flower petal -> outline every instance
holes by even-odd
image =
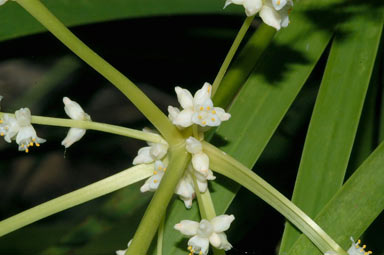
[[[201,105],[205,106],[207,104],[212,104],[210,99],[212,90],[212,85],[206,82],[205,82],[202,88],[197,91],[194,96],[193,101],[193,105]]]
[[[217,233],[213,232],[209,238],[209,240],[212,246],[213,245],[215,247],[219,247],[221,244],[221,239],[219,235]]]
[[[272,0],[272,2],[274,9],[278,11],[282,9],[287,3],[287,0]]]
[[[219,232],[223,232],[229,229],[230,225],[233,221],[236,218],[232,215],[222,215],[215,217],[211,220],[211,222],[212,226],[213,224],[214,232],[218,233]]]
[[[197,139],[193,137],[188,137],[190,138],[186,139],[186,150],[190,153],[194,154],[202,152],[202,146],[201,142],[197,140]]]
[[[208,252],[209,245],[209,241],[208,238],[204,238],[197,236],[195,236],[190,239],[189,238],[188,245],[192,247],[195,252],[197,252],[201,251],[202,253],[202,255],[206,255]]]
[[[192,120],[193,110],[191,109],[185,109],[181,111],[172,122],[174,125],[178,125],[182,127],[188,127],[192,125],[193,124]]]
[[[71,146],[74,143],[78,141],[85,135],[86,131],[85,129],[75,128],[70,128],[68,132],[66,137],[65,138],[61,143],[65,148],[67,148]]]
[[[90,120],[90,116],[86,113],[84,111],[80,105],[76,102],[71,100],[67,97],[64,97],[63,100],[64,105],[65,105],[64,109],[66,113],[71,119],[78,120]]]
[[[192,95],[187,89],[183,89],[183,88],[177,86],[176,88],[175,86],[175,91],[177,95],[178,101],[182,107],[183,109],[192,108],[193,106],[193,99]]]
[[[154,160],[151,155],[150,150],[151,152],[151,147],[144,147],[140,149],[139,148],[138,155],[134,158],[133,163],[133,165],[141,164],[146,163],[150,163],[154,162]]]
[[[167,154],[168,146],[167,144],[157,143],[151,143],[150,149],[150,153],[153,158],[156,159],[161,159]]]
[[[265,23],[270,26],[274,27],[276,30],[280,30],[281,26],[280,27],[281,19],[281,18],[278,12],[269,4],[265,3],[262,8],[259,14],[263,21]]]
[[[259,12],[261,9],[263,5],[263,4],[262,0],[244,0],[243,7],[244,5],[245,11],[247,16],[252,16]]]
[[[188,236],[192,236],[197,234],[198,226],[199,228],[199,223],[195,221],[187,220],[182,220],[182,221],[174,226],[174,230],[175,229],[179,231],[183,234]]]
[[[227,237],[225,233],[217,233],[218,237],[219,235],[220,241],[220,245],[216,248],[221,249],[222,249],[226,251],[230,250],[232,247],[232,245],[228,242]]]
[[[177,108],[172,106],[168,106],[168,110],[169,114],[168,113],[168,118],[173,122],[177,117],[180,112],[181,111]]]
[[[209,158],[206,153],[200,152],[202,153],[197,153],[192,156],[192,164],[194,169],[199,172],[206,176],[208,175],[209,165]]]

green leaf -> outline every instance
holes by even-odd
[[[343,247],[346,248],[350,246],[350,235],[356,239],[362,234],[380,213],[384,208],[384,143],[382,143],[361,166],[348,180],[343,187],[326,205],[315,219],[318,224]],[[317,248],[303,234],[295,243],[289,253],[289,255],[314,254],[312,255],[321,254]]]
[[[367,18],[361,17],[351,11],[351,19],[340,27],[332,45],[325,72],[317,99],[306,139],[292,200],[298,206],[311,217],[315,217],[320,210],[341,187],[343,182],[355,137],[366,93],[370,80],[380,39],[382,27],[381,22],[374,21],[369,17],[370,13],[366,12]],[[300,232],[290,224],[287,224],[280,250],[280,254],[285,254],[299,236]]]
[[[147,1],[135,0],[124,1],[120,0],[110,0],[106,1],[102,0],[44,0],[43,3],[67,26],[73,26],[127,18],[135,18],[166,15],[199,14],[225,14],[242,12],[241,8],[227,8],[223,11],[224,2],[220,1],[213,1],[197,0],[193,1],[183,0],[164,0],[160,2],[156,0],[145,0]],[[0,37],[0,41],[41,32],[47,31],[24,10],[18,6],[15,2],[9,1],[10,2],[0,7],[0,24],[1,30]]]
[[[224,123],[217,131],[217,136],[213,138],[214,143],[220,143],[224,144],[221,148],[247,166],[251,168],[257,160],[285,114],[297,95],[319,59],[326,47],[332,35],[332,31],[315,32],[317,25],[307,21],[305,14],[306,6],[301,7],[298,5],[290,18],[295,21],[287,28],[280,31],[276,36],[274,42],[263,55],[262,60],[251,75],[234,101],[230,110],[232,116],[230,121]],[[183,204],[177,200],[175,204],[171,205],[168,211],[165,233],[166,239],[164,250],[171,254],[186,254],[186,239],[173,229],[173,225],[184,219],[198,219],[198,213],[194,203],[192,210],[186,211]],[[239,188],[233,181],[218,177],[210,188],[217,214],[224,214]],[[317,0],[310,3],[322,5]]]

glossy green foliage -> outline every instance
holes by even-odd
[[[296,204],[310,216],[314,218],[322,208],[342,186],[349,160],[366,93],[370,80],[381,35],[382,23],[380,16],[372,18],[368,12],[362,13],[353,6],[347,11],[351,14],[351,19],[340,25],[332,44],[325,71],[310,124],[299,169],[292,200]],[[293,227],[288,224],[280,252],[283,254],[287,252],[300,233]]]

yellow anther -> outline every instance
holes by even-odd
[[[1,118],[0,123],[0,124],[4,122],[3,121]]]
[[[162,170],[162,167],[160,166],[159,165],[158,170]]]
[[[206,125],[206,121],[203,121],[202,124],[205,125]]]
[[[366,247],[366,245],[364,245],[363,244],[362,249],[365,249]]]
[[[168,168],[164,168],[163,171],[165,172],[167,169]]]
[[[212,110],[212,114],[216,114],[216,111],[214,110]]]
[[[215,118],[211,118],[211,119],[214,123],[215,119]]]
[[[3,136],[5,135],[4,132],[1,132],[0,135]]]
[[[25,145],[23,144],[21,144],[21,146],[23,149]]]
[[[29,149],[27,147],[25,151],[27,154],[29,151]]]
[[[278,0],[277,3],[277,5],[280,5],[280,0]]]
[[[204,253],[201,251],[200,250],[199,255],[202,255]]]
[[[152,173],[156,175],[157,173],[157,171],[155,171]]]
[[[201,121],[202,117],[201,115],[200,115],[198,115],[198,119],[200,119]]]
[[[192,250],[192,246],[188,246],[187,250],[188,248],[188,250]]]
[[[210,106],[207,106],[206,109],[209,110],[210,110]]]
[[[32,141],[35,142],[36,140],[36,138],[32,138]]]
[[[36,146],[39,147],[40,145],[40,144],[35,142]]]
[[[202,106],[198,109],[201,111],[205,110],[204,109],[204,107]]]
[[[30,141],[29,146],[33,146],[34,145],[32,141],[31,143]]]
[[[371,252],[373,251],[369,251],[365,253],[368,255],[373,253]]]
[[[155,179],[153,182],[156,183],[159,181]]]
[[[208,87],[207,91],[210,92],[211,86],[208,86]]]

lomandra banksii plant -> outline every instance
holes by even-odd
[[[217,181],[218,177],[226,178],[248,190],[271,206],[288,220],[277,252],[281,255],[308,254],[366,255],[374,253],[354,239],[360,237],[384,209],[384,147],[375,145],[383,139],[382,111],[378,111],[380,122],[371,116],[368,128],[361,131],[363,138],[375,131],[375,138],[362,140],[367,150],[362,153],[354,143],[359,124],[364,127],[362,114],[365,101],[367,111],[376,113],[376,105],[384,103],[379,84],[383,79],[383,70],[373,71],[375,62],[382,63],[379,47],[384,19],[384,5],[357,1],[331,0],[324,1],[310,0],[293,2],[292,0],[229,0],[217,6],[217,12],[239,7],[245,19],[214,81],[203,82],[203,86],[195,92],[176,86],[174,90],[180,106],[168,105],[168,113],[164,113],[130,80],[97,54],[72,33],[40,0],[16,0],[8,2],[0,0],[0,5],[22,8],[29,13],[69,49],[123,93],[151,123],[154,127],[138,130],[96,122],[77,99],[63,96],[64,111],[71,119],[62,119],[32,115],[26,105],[13,113],[0,113],[0,133],[6,143],[16,143],[19,151],[35,154],[35,148],[51,143],[37,135],[34,125],[62,126],[70,129],[61,144],[67,149],[81,142],[88,129],[129,137],[146,141],[148,145],[139,150],[129,169],[0,221],[0,237],[46,217],[141,181],[140,192],[154,193],[133,236],[126,236],[126,242],[108,253],[117,255],[174,254],[223,255],[237,247],[231,240],[230,228],[241,215],[234,215],[225,212],[238,190]],[[322,55],[326,55],[326,63],[306,137],[292,198],[288,199],[275,188],[251,170],[304,84],[314,82],[310,75]],[[254,19],[262,21],[231,62]],[[213,137],[220,137],[227,143],[220,148],[215,146]],[[293,52],[301,52],[305,57],[304,63],[297,63]],[[364,161],[356,163],[351,156],[353,147]],[[283,60],[295,63],[284,70],[279,67]],[[360,165],[347,177],[347,165]],[[116,1],[91,4],[111,7]],[[68,8],[75,8],[75,1],[68,0]],[[198,208],[199,216],[189,214],[194,208]],[[335,13],[345,15],[345,19],[335,19]],[[210,6],[206,1],[201,4],[202,11]],[[321,21],[311,18],[320,16],[325,19]],[[3,106],[8,99],[1,97]],[[270,247],[271,255],[277,247]],[[253,240],[260,244],[264,240]],[[153,5],[163,4],[155,1]]]

